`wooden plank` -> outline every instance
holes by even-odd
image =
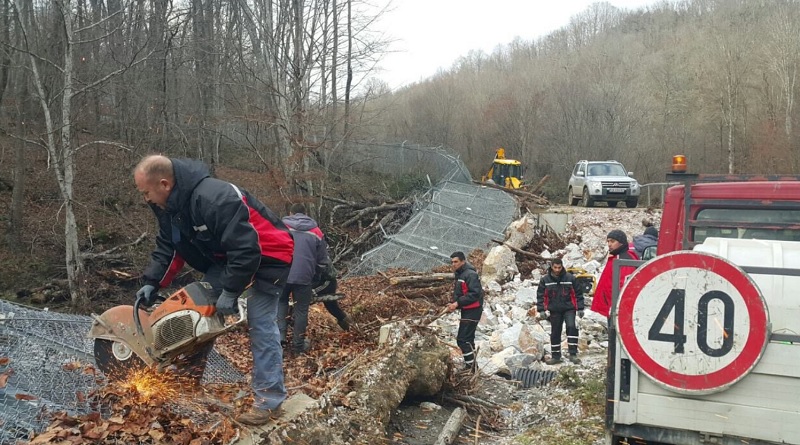
[[[279,425],[289,421],[297,417],[307,409],[316,405],[316,400],[303,393],[299,393],[291,396],[285,400],[282,406],[284,413],[279,418],[270,420],[267,424],[249,429],[243,429],[240,439],[234,443],[237,445],[253,445],[265,443],[262,434],[271,432]]]
[[[450,445],[457,437],[466,416],[466,411],[458,406],[453,412],[444,426],[434,445]]]

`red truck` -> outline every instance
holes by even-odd
[[[666,191],[656,257],[649,261],[615,261],[615,274],[621,266],[640,266],[627,280],[623,290],[615,289],[609,328],[609,364],[607,372],[606,444],[735,445],[800,444],[800,267],[800,176],[712,175],[686,174],[685,156],[673,158],[673,172],[666,179],[677,184]]]

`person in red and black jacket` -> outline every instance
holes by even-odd
[[[155,249],[143,276],[143,285],[136,296],[146,307],[155,303],[158,288],[167,287],[186,262],[204,275],[202,281],[208,282],[219,294],[215,309],[223,315],[236,313],[238,298],[252,281],[252,295],[248,301],[247,318],[254,362],[252,384],[254,395],[253,409],[237,418],[239,422],[251,425],[263,424],[280,411],[281,404],[287,398],[282,363],[282,351],[276,319],[278,303],[290,270],[294,245],[292,235],[277,215],[246,191],[232,184],[212,177],[207,166],[198,160],[174,159],[159,155],[150,155],[141,160],[134,171],[134,183],[154,212],[159,226]]]
[[[629,246],[626,234],[621,230],[616,229],[609,232],[607,236],[607,243],[609,251],[609,256],[600,276],[592,301],[591,310],[603,315],[608,318],[610,314],[612,302],[612,291],[613,287],[612,276],[614,262],[617,258],[626,260],[630,259],[637,260],[639,259],[635,252]],[[636,268],[632,266],[620,267],[619,274],[619,288],[623,289],[626,279]]]
[[[551,324],[551,358],[545,362],[550,365],[562,363],[561,344],[562,325],[566,322],[566,326],[569,360],[573,363],[578,364],[581,360],[577,358],[579,333],[576,321],[576,315],[582,319],[584,312],[584,296],[576,282],[575,277],[564,269],[562,259],[553,259],[550,267],[545,275],[541,279],[537,289],[537,309],[540,319],[549,319]]]
[[[484,294],[478,273],[472,265],[466,262],[466,258],[463,252],[456,251],[450,257],[455,280],[452,302],[446,308],[447,312],[452,312],[460,308],[461,315],[457,337],[457,343],[462,352],[466,368],[474,373],[477,369],[474,342],[477,326],[481,318]]]

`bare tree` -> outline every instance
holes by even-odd
[[[45,135],[43,143],[33,140],[28,141],[44,148],[48,154],[48,159],[56,176],[61,196],[64,215],[65,263],[72,301],[76,304],[80,301],[80,277],[84,270],[84,265],[80,250],[77,221],[75,215],[74,184],[77,171],[75,156],[79,149],[89,144],[101,144],[122,145],[113,142],[93,141],[80,145],[75,144],[73,107],[76,97],[124,72],[131,65],[126,65],[106,73],[101,77],[88,82],[76,80],[75,52],[77,47],[87,43],[79,36],[94,27],[103,25],[104,19],[81,28],[76,26],[75,18],[77,13],[73,0],[62,0],[53,2],[53,11],[42,11],[53,15],[49,18],[60,22],[59,58],[51,58],[40,51],[45,42],[37,41],[36,26],[34,19],[35,12],[31,0],[15,0],[19,26],[23,36],[21,47],[16,49],[27,55],[31,81],[44,118]],[[58,74],[57,88],[52,90],[47,86],[42,65]],[[145,59],[130,60],[133,65]]]

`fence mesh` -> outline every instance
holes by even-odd
[[[0,300],[0,377],[0,381],[7,379],[4,386],[0,384],[0,444],[13,444],[20,440],[28,440],[34,432],[41,432],[49,423],[49,413],[64,411],[74,415],[86,414],[92,411],[90,395],[98,387],[98,378],[92,373],[87,371],[87,365],[94,365],[93,342],[87,335],[93,319],[88,316],[64,314],[35,309]],[[242,381],[245,377],[213,350],[209,357],[203,381],[231,383]]]
[[[457,157],[440,147],[426,147],[408,144],[387,144],[354,142],[346,145],[333,159],[331,163],[331,170],[340,172],[359,171],[376,172],[398,176],[405,175],[427,175],[433,183],[444,180],[467,183],[471,182],[471,175],[466,167]]]
[[[358,264],[350,268],[348,274],[353,276],[366,275],[393,268],[402,268],[422,272],[448,261],[451,253],[458,250],[468,253],[475,248],[488,248],[492,238],[502,238],[504,230],[517,214],[517,203],[513,198],[501,190],[483,187],[471,183],[471,176],[463,163],[457,158],[440,149],[428,149],[417,147],[406,149],[395,146],[371,147],[373,155],[370,162],[383,162],[387,160],[410,172],[423,166],[431,181],[440,181],[418,201],[415,214],[396,234],[389,236],[383,244],[363,255]]]

